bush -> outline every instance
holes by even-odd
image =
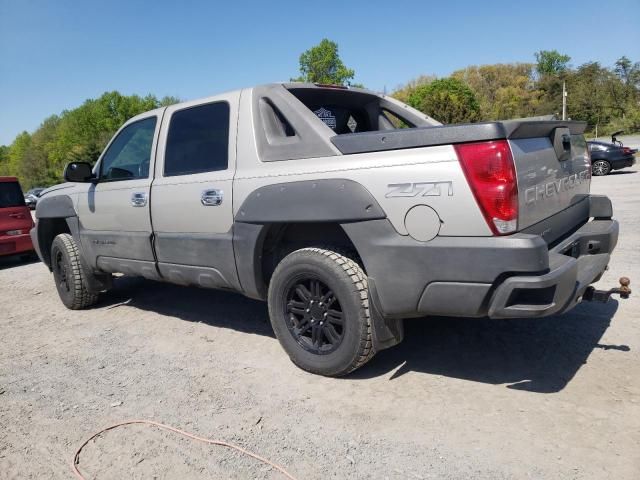
[[[480,108],[477,100],[472,90],[463,82],[454,78],[445,78],[419,85],[412,91],[408,93],[406,101],[409,105],[446,124],[454,123],[474,122],[480,120]]]

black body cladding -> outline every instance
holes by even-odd
[[[328,180],[305,181],[267,185],[256,190],[247,197],[235,217],[236,222],[262,224],[284,222],[336,222],[343,223],[386,218],[385,213],[369,191],[359,183],[344,179],[326,179]]]

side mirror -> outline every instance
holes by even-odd
[[[69,182],[86,183],[92,181],[94,178],[91,165],[86,162],[72,162],[67,164],[64,171],[64,177],[65,181]]]

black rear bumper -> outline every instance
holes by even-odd
[[[545,316],[569,310],[577,304],[588,285],[598,280],[605,270],[618,239],[618,223],[611,219],[611,203],[607,197],[588,197],[589,212],[582,225],[569,234],[550,245],[538,234],[522,233],[501,237],[437,237],[429,242],[423,243],[398,234],[387,220],[376,220],[342,225],[362,258],[368,277],[374,309],[386,318],[403,318],[430,315],[505,318]]]
[[[495,318],[536,317],[549,315],[569,310],[579,303],[587,287],[598,280],[608,265],[611,253],[617,241],[618,235],[618,223],[614,220],[594,220],[586,224],[558,245],[549,251],[549,272],[539,275],[520,275],[507,278],[497,286],[489,302],[488,317]]]

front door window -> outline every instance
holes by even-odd
[[[156,116],[138,121],[127,126],[122,130],[111,144],[102,159],[99,178],[101,182],[148,178],[151,152],[156,122]]]

